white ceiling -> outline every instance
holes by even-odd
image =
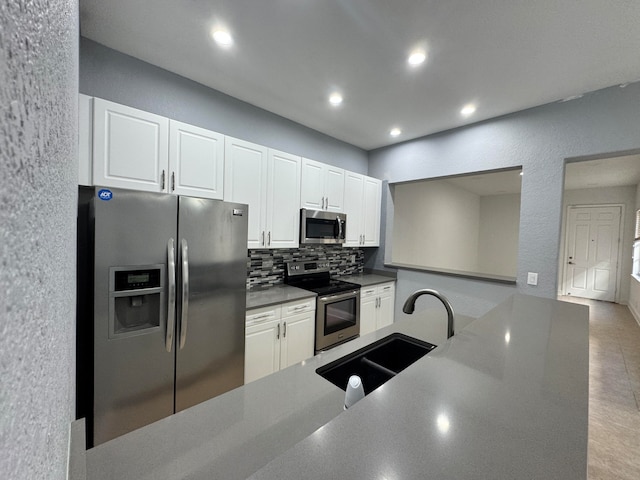
[[[273,0],[80,0],[81,34],[86,37],[367,150],[607,87],[640,80],[640,1],[634,0]],[[224,50],[216,47],[209,34],[215,24],[227,26],[235,38],[234,47]],[[406,62],[407,53],[417,44],[426,47],[429,60],[419,67],[411,69]],[[337,109],[326,102],[331,89],[341,90],[345,100]],[[476,114],[466,119],[458,114],[463,105],[472,102],[478,105]],[[387,132],[395,125],[404,131],[398,138],[391,138]]]

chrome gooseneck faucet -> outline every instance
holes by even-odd
[[[421,289],[410,295],[405,302],[403,308],[403,312],[407,314],[412,314],[415,309],[415,303],[418,297],[425,295],[431,295],[439,299],[443,304],[447,312],[447,318],[448,322],[447,327],[447,338],[454,336],[454,314],[453,309],[449,301],[442,295],[438,291],[430,289]]]

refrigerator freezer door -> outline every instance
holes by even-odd
[[[105,189],[95,188],[94,204],[95,218],[94,333],[94,423],[94,446],[172,414],[174,407],[174,344],[171,352],[167,352],[167,304],[170,300],[166,290],[169,284],[167,264],[169,238],[176,238],[177,196],[137,192],[119,189],[108,189],[112,195],[104,194]]]
[[[176,351],[176,391],[175,408],[177,412],[242,385],[244,380],[244,356],[246,289],[247,235],[247,206],[214,200],[186,197],[179,197],[178,243],[181,257],[178,262],[180,277],[178,285],[183,285],[184,273],[188,273],[188,315],[183,320],[182,313],[183,299],[179,302],[177,339],[182,339]],[[188,253],[188,265],[183,261],[185,248]]]

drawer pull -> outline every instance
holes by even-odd
[[[264,314],[256,316],[249,319],[250,322],[254,322],[259,320],[263,320],[272,317],[272,314],[268,313],[269,314]]]

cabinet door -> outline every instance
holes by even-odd
[[[229,137],[225,138],[224,200],[242,203],[249,205],[248,220],[248,248],[263,248],[266,244],[265,220],[266,214],[266,206],[267,170],[267,149],[259,145]]]
[[[378,298],[376,294],[361,298],[360,325],[360,335],[363,336],[376,330],[377,326],[377,302]]]
[[[169,191],[176,194],[216,199],[223,199],[224,165],[224,135],[198,127],[175,121],[170,119],[170,152],[169,156],[170,186]]]
[[[344,199],[344,211],[347,216],[346,238],[344,246],[361,246],[363,243],[363,230],[362,226],[364,179],[362,175],[352,172],[346,172],[345,176]]]
[[[314,354],[315,330],[315,310],[308,312],[302,313],[288,317],[282,318],[282,331],[281,346],[280,369],[285,368],[312,357]]]
[[[364,177],[364,190],[363,199],[362,220],[363,246],[379,246],[380,226],[381,202],[381,190],[382,182],[378,179],[370,177]],[[350,220],[348,217],[348,225]]]
[[[302,159],[301,199],[300,206],[303,208],[318,210],[324,210],[324,202],[325,198],[324,189],[324,177],[325,173],[324,164],[308,159]]]
[[[395,287],[393,283],[389,283],[378,286],[378,295],[379,299],[378,306],[377,329],[393,324],[395,297]]]
[[[104,100],[94,98],[93,165],[93,184],[158,192],[167,192],[167,187],[169,122],[167,118]]]
[[[298,248],[299,244],[300,200],[301,176],[301,158],[290,154],[269,150],[268,179],[267,191],[266,226],[267,235],[266,246],[270,248]]]
[[[78,144],[79,150],[78,155],[79,159],[78,170],[78,185],[92,185],[92,150],[93,98],[79,93],[78,116],[79,123],[78,126]]]
[[[325,196],[326,198],[325,209],[329,211],[338,212],[343,212],[344,207],[345,170],[339,168],[327,165],[326,164],[325,183]]]
[[[280,329],[280,319],[268,321],[264,323],[247,326],[246,330],[245,347],[245,384],[275,372],[279,370],[280,364],[280,341],[278,337],[278,333]]]

